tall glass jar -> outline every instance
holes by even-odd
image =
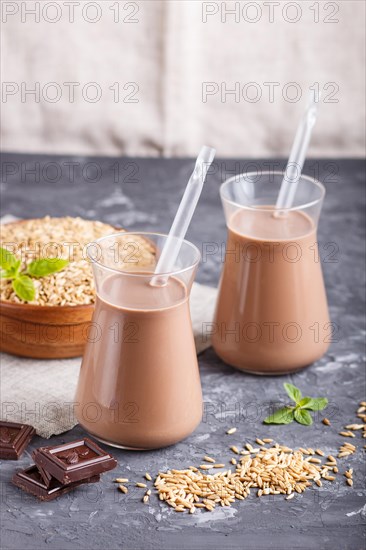
[[[158,284],[151,284],[153,271],[168,236],[148,233],[122,233],[102,238],[90,245],[88,252],[92,262],[97,295],[92,327],[94,336],[89,339],[84,353],[76,395],[76,415],[81,425],[96,438],[107,444],[130,449],[151,449],[173,444],[189,435],[202,420],[202,397],[198,365],[190,315],[189,298],[192,285],[200,258],[199,250],[188,241],[184,241],[174,270],[164,275]],[[144,258],[147,242],[153,252]],[[122,242],[123,264],[120,254],[116,254]]]

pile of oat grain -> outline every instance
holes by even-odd
[[[19,223],[0,225],[1,236],[0,245],[16,255],[18,259],[22,259],[22,269],[25,269],[29,262],[43,258],[60,258],[67,259],[71,262],[60,272],[34,280],[34,284],[36,288],[36,296],[32,304],[46,306],[67,306],[92,304],[95,300],[95,290],[90,262],[87,260],[86,249],[87,244],[101,237],[116,233],[116,227],[97,221],[90,221],[72,217],[52,218],[48,216],[42,219],[28,220]],[[13,291],[11,281],[0,278],[0,300],[18,303],[23,303]],[[138,253],[143,265],[151,264],[154,253],[152,246],[141,238],[141,244]]]
[[[285,494],[287,499],[291,499],[296,493],[301,493],[314,482],[319,486],[323,485],[321,479],[332,481],[336,478],[329,474],[336,465],[335,458],[329,457],[332,461],[321,465],[321,460],[312,455],[316,453],[312,449],[295,451],[275,443],[274,447],[254,449],[237,461],[235,471],[228,470],[210,475],[199,470],[215,468],[216,464],[212,464],[205,469],[202,464],[199,469],[194,467],[184,470],[171,470],[165,473],[159,472],[154,484],[159,493],[159,497],[177,511],[189,510],[192,514],[196,508],[204,508],[212,512],[216,505],[229,506],[237,500],[243,500],[249,496],[252,490],[256,490],[257,496]],[[316,451],[323,457],[323,451]]]
[[[214,457],[203,456],[204,463],[198,467],[192,466],[182,470],[172,469],[158,473],[154,480],[148,472],[144,478],[149,482],[153,482],[153,487],[161,500],[178,512],[188,512],[192,514],[199,508],[211,512],[219,505],[224,507],[230,506],[238,500],[244,500],[254,492],[259,497],[270,495],[284,495],[286,500],[292,500],[297,493],[301,494],[314,484],[322,488],[323,481],[334,482],[337,476],[344,476],[346,485],[353,488],[353,468],[349,468],[341,474],[339,464],[333,455],[328,455],[321,449],[306,448],[300,447],[296,450],[274,442],[271,438],[256,438],[257,447],[253,447],[250,443],[246,443],[241,451],[236,445],[230,445],[230,451],[236,455],[229,460],[235,468],[214,473],[214,469],[225,469],[225,463],[218,462]],[[362,401],[357,410],[357,415],[364,423],[346,425],[347,432],[339,432],[344,437],[356,437],[353,431],[363,430],[366,438],[366,402]],[[356,446],[344,443],[336,457],[345,460],[356,451]],[[141,501],[147,505],[153,490],[145,483],[137,482],[134,486],[145,490]],[[126,485],[130,479],[123,477],[115,479],[120,491],[126,495],[129,491]],[[225,432],[231,436],[237,432],[237,427],[232,427]],[[326,427],[332,425],[328,419],[322,419]]]

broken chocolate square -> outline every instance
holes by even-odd
[[[49,501],[54,499],[60,495],[73,490],[75,488],[83,484],[98,482],[101,476],[96,475],[86,479],[64,485],[52,477],[49,487],[45,484],[41,475],[36,465],[33,465],[14,474],[12,481],[14,484],[24,491],[35,496],[41,500],[45,501]]]
[[[35,429],[29,425],[18,423],[0,421],[0,459],[18,460],[21,455],[29,443],[35,433]]]
[[[85,439],[79,440],[65,444],[55,446],[41,447],[33,452],[33,457],[36,465],[43,469],[50,475],[55,478],[64,485],[92,477],[112,469],[116,467],[117,461],[109,454],[99,447],[96,443],[86,437]]]

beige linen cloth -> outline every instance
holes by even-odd
[[[29,359],[0,353],[0,362],[1,384],[0,388],[1,400],[1,420],[29,423],[35,427],[37,434],[45,438],[67,431],[77,424],[73,411],[73,404],[76,386],[81,362],[81,358],[53,360],[42,359]],[[210,341],[203,336],[202,329],[203,323],[211,322],[214,311],[217,289],[194,283],[190,300],[192,322],[197,354],[210,346]],[[11,221],[11,217],[7,216],[1,220],[2,223]]]
[[[3,91],[1,137],[2,151],[69,153],[81,155],[180,156],[195,156],[204,142],[216,148],[220,157],[288,157],[296,126],[306,103],[307,90],[316,83],[324,89],[318,123],[310,144],[309,156],[363,156],[365,148],[364,128],[365,106],[365,2],[358,0],[331,2],[290,1],[274,2],[233,2],[190,0],[165,0],[121,2],[106,0],[99,2],[27,2],[19,1],[5,2],[2,25],[2,71]],[[36,7],[41,13],[38,20],[24,13]],[[75,4],[75,17],[71,23],[68,4]],[[114,18],[117,4],[121,4],[119,23]],[[101,13],[99,18],[92,5],[97,4]]]

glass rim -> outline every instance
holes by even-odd
[[[268,212],[268,208],[261,208],[261,205],[257,206],[253,205],[244,205],[230,199],[223,195],[224,192],[231,182],[242,176],[248,177],[253,176],[258,176],[258,172],[248,172],[232,176],[223,182],[220,186],[220,196],[222,200],[229,204],[243,209]],[[300,205],[278,209],[282,212],[287,212],[301,210],[319,204],[324,199],[326,192],[325,186],[318,180],[307,175],[302,174],[298,180],[304,179],[311,183],[320,190],[321,196],[317,199]],[[276,171],[270,172],[268,171],[263,171],[262,175],[284,176],[286,172]]]
[[[95,244],[99,245],[102,241],[119,237],[120,236],[133,235],[145,237],[162,237],[167,238],[168,234],[155,232],[137,231],[119,231],[110,235],[106,235],[88,243],[86,249],[87,255],[92,264],[97,265],[106,270],[116,274],[137,277],[151,278],[153,274],[149,274],[129,271],[122,269],[118,269],[107,266],[102,262],[91,257],[90,251],[90,247]],[[192,269],[196,268],[201,260],[201,254],[197,246],[184,238],[181,243],[187,245],[195,253],[196,257],[195,261],[190,263],[187,267],[185,267],[167,272],[159,273],[158,277],[169,277],[181,274]]]

